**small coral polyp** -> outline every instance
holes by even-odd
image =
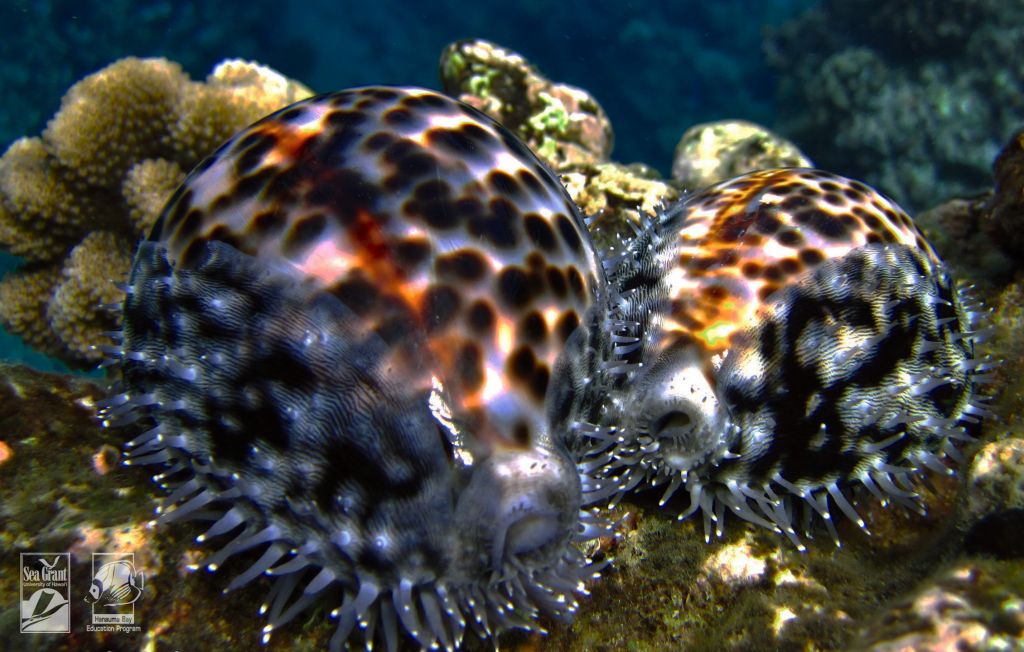
[[[619,496],[633,489],[663,487],[662,505],[677,494],[688,494],[689,502],[679,518],[701,512],[707,537],[722,534],[726,513],[783,533],[803,550],[794,522],[794,503],[804,502],[805,516],[820,515],[838,545],[833,509],[867,529],[843,489],[861,485],[881,500],[921,510],[914,479],[924,469],[951,474],[946,458],[960,459],[956,443],[971,439],[970,429],[988,412],[976,390],[993,362],[976,356],[975,345],[985,312],[966,290],[959,287],[910,218],[897,206],[862,183],[817,170],[791,168],[750,173],[699,192],[659,213],[616,261],[611,275],[617,324],[639,339],[626,359],[631,366],[611,396],[603,420],[580,426],[587,465],[614,484],[605,490]]]
[[[601,318],[607,312],[604,273],[577,210],[554,175],[517,139],[477,110],[428,90],[371,86],[317,97],[280,110],[238,134],[190,174],[134,257],[118,344],[107,349],[120,372],[120,387],[102,408],[110,426],[147,418],[152,427],[125,446],[128,464],[158,466],[157,481],[171,493],[161,509],[161,522],[200,518],[214,521],[199,540],[219,540],[221,548],[203,563],[213,570],[237,552],[263,550],[253,565],[230,583],[230,590],[266,574],[275,580],[261,611],[268,616],[267,636],[316,601],[336,595],[338,626],[331,645],[338,650],[351,638],[396,648],[404,634],[424,647],[458,648],[467,629],[489,638],[509,628],[539,629],[538,615],[568,619],[595,568],[573,543],[602,533],[602,523],[581,508],[593,485],[577,468],[565,445],[569,426],[599,400],[583,376],[614,355]]]

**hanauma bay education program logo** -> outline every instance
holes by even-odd
[[[20,617],[20,632],[25,633],[70,633],[70,553],[20,553],[21,582]]]
[[[125,628],[135,624],[134,603],[141,598],[144,587],[144,575],[134,567],[134,553],[92,553],[92,580],[88,594],[83,599],[92,606],[92,624],[86,627],[88,631],[115,631],[141,630],[139,627]]]

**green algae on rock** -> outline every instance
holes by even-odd
[[[571,164],[591,164],[607,161],[613,147],[613,134],[610,121],[598,102],[584,90],[550,81],[522,56],[498,45],[478,38],[451,43],[441,55],[440,74],[443,88],[446,93],[486,113],[514,133],[551,167],[557,171]]]

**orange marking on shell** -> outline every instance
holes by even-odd
[[[511,321],[503,317],[499,317],[497,325],[497,345],[499,350],[503,355],[508,356],[512,350],[514,342],[514,328]]]
[[[305,261],[296,264],[297,268],[305,274],[319,278],[328,286],[343,277],[357,264],[357,260],[338,247],[334,242],[324,241],[314,247],[309,253]]]
[[[824,179],[819,172],[795,169],[757,171],[708,189],[690,199],[689,218],[678,233],[680,244],[677,266],[666,276],[673,308],[664,325],[665,330],[700,342],[710,356],[731,348],[733,335],[757,319],[758,312],[765,307],[764,289],[782,287],[814,269],[814,264],[787,265],[798,259],[799,249],[806,245],[821,253],[824,260],[841,257],[858,247],[868,244],[871,232],[890,234],[892,241],[918,247],[919,231],[897,206],[865,187],[860,190],[862,199],[841,198],[831,204],[823,201],[822,183],[857,183],[839,178]],[[799,221],[797,213],[806,208],[842,221],[846,233],[843,237],[824,236]],[[807,240],[798,245],[777,238],[785,230],[798,232]],[[750,276],[743,275],[743,266],[754,262],[760,273]],[[761,231],[761,219],[777,224],[769,231]],[[934,251],[925,242],[924,252],[937,262]],[[878,225],[870,228],[864,220],[871,219]],[[804,191],[795,195],[794,185]],[[797,208],[788,206],[797,198]],[[665,346],[675,338],[665,338]]]
[[[354,254],[354,264],[365,273],[382,292],[402,297],[405,302],[414,309],[414,314],[420,313],[426,282],[413,282],[402,268],[397,264],[388,238],[375,218],[366,211],[361,210],[356,213],[354,223],[348,228],[348,235]]]
[[[323,126],[321,120],[317,119],[307,123],[295,125],[272,121],[260,125],[259,131],[275,139],[275,145],[264,157],[262,163],[269,166],[280,163],[291,164],[304,158],[303,154],[309,142],[323,135]]]

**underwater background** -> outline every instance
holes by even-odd
[[[855,543],[834,553],[827,533],[804,558],[768,533],[742,537],[739,547],[708,554],[701,533],[682,541],[674,518],[642,518],[657,500],[613,511],[627,543],[615,551],[621,570],[600,591],[601,616],[586,615],[577,631],[555,630],[550,638],[512,638],[514,649],[738,649],[946,649],[953,642],[977,650],[1024,649],[1024,455],[1018,417],[1024,394],[1020,364],[1024,318],[1024,171],[1024,11],[1024,2],[1003,0],[814,0],[423,2],[412,0],[269,2],[10,1],[0,4],[0,144],[45,133],[73,84],[125,57],[165,57],[195,81],[205,80],[222,60],[239,59],[269,66],[289,83],[281,98],[372,84],[416,85],[452,93],[452,44],[473,42],[524,58],[523,68],[554,84],[583,89],[579,109],[593,119],[594,144],[558,142],[551,164],[587,213],[637,215],[713,182],[701,170],[735,155],[736,173],[762,165],[810,165],[863,181],[891,198],[915,218],[958,277],[975,285],[996,316],[996,343],[988,352],[1005,362],[996,374],[997,418],[986,422],[986,447],[963,475],[974,489],[943,476],[927,489],[927,516],[872,506],[874,544],[859,543],[860,532],[840,532]],[[101,395],[77,377],[103,378],[86,349],[91,340],[49,335],[45,304],[57,291],[16,306],[5,297],[32,295],[33,283],[56,288],[53,263],[81,238],[55,219],[52,254],[13,246],[0,218],[0,336],[0,361],[69,374],[48,387],[29,372],[9,371],[7,398],[31,396],[37,416],[4,422],[10,430],[47,428],[45,415],[68,403],[95,405]],[[122,524],[98,498],[83,499],[71,509],[42,482],[46,472],[8,464],[8,511],[0,510],[0,543],[6,559],[66,513],[98,513],[105,528]],[[111,498],[118,450],[106,445],[81,450],[93,466],[57,465],[68,486],[103,486]],[[261,623],[252,613],[262,594],[247,587],[236,632],[230,605],[210,616],[208,626],[243,649],[251,648]],[[21,179],[0,166],[0,197],[44,214],[46,198],[59,191],[36,184],[14,192]],[[164,649],[152,639],[44,639],[49,649]],[[0,649],[31,649],[9,612],[0,621]],[[67,450],[93,421],[79,414],[59,427]],[[130,527],[117,534],[97,526],[91,535],[127,544],[153,535]],[[646,609],[637,643],[608,633],[631,627],[630,609]],[[537,150],[550,144],[528,119],[517,134]],[[327,639],[315,628],[284,644],[310,650]],[[621,164],[601,199],[589,193],[602,183],[600,162]],[[43,499],[60,505],[59,518],[30,518]],[[121,198],[118,190],[100,189],[84,211]],[[773,643],[748,630],[746,620],[775,627]],[[198,593],[202,606],[218,603],[223,582]],[[209,631],[198,628],[173,640],[202,646]],[[90,336],[105,329],[84,318],[69,329]],[[159,626],[204,616],[179,608]],[[84,291],[68,300],[76,308],[106,295]],[[134,494],[133,515],[149,513],[148,495]],[[104,134],[82,133],[100,153]],[[66,266],[108,268],[84,257]],[[181,160],[198,160],[213,148],[196,148]],[[19,225],[36,237],[49,226]],[[457,91],[474,97],[476,78]],[[717,121],[731,121],[722,127],[689,129]],[[191,545],[180,535],[166,547]],[[213,126],[205,138],[223,141]],[[6,456],[0,431],[0,466]]]
[[[124,56],[161,56],[179,63],[194,79],[200,79],[219,61],[233,57],[261,62],[319,92],[373,83],[437,86],[437,54],[449,43],[462,38],[483,38],[520,52],[550,78],[588,90],[601,103],[615,129],[615,161],[643,162],[668,176],[676,143],[686,128],[711,120],[737,119],[755,122],[791,139],[820,167],[868,181],[912,211],[929,208],[948,198],[969,195],[988,187],[991,163],[1024,111],[1020,88],[1024,67],[1017,50],[1024,12],[1022,3],[990,0],[915,3],[826,0],[724,0],[720,2],[628,2],[418,3],[410,1],[274,3],[116,2],[14,1],[0,5],[0,19],[9,27],[0,45],[1,143],[41,131],[70,84]],[[27,350],[4,332],[0,341],[5,357],[51,369],[53,363]],[[11,269],[17,262],[4,254],[0,269]]]

